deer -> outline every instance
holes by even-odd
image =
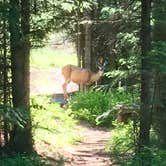
[[[97,81],[103,76],[106,64],[107,64],[106,61],[103,63],[103,58],[100,58],[97,64],[98,71],[96,72],[94,72],[87,68],[83,68],[73,65],[69,64],[63,67],[62,70],[62,74],[64,77],[65,81],[62,86],[63,90],[64,98],[67,102],[69,100],[69,96],[67,92],[67,86],[70,82],[71,81],[75,83],[80,86],[80,89],[83,89],[84,86],[90,85],[95,82]]]

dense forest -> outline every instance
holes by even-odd
[[[49,117],[50,115],[57,116],[56,121],[63,114],[63,125],[68,129],[62,133],[67,135],[73,131],[68,127],[76,125],[74,120],[83,120],[90,125],[108,129],[112,131],[111,142],[107,151],[110,159],[113,159],[115,164],[136,166],[143,165],[166,165],[166,133],[165,129],[166,123],[166,20],[166,0],[160,0],[56,0],[0,0],[0,153],[1,157],[0,162],[3,166],[14,165],[56,165],[51,163],[49,159],[37,155],[38,151],[34,148],[36,143],[37,134],[34,132],[41,116]],[[31,57],[33,50],[42,49],[50,42],[50,36],[54,36],[55,40],[51,44],[56,48],[60,45],[67,45],[63,52],[67,51],[67,47],[71,42],[76,54],[77,62],[77,66],[87,69],[93,73],[98,72],[98,67],[97,60],[102,59],[101,63],[104,62],[104,74],[100,80],[95,84],[86,87],[85,90],[73,94],[69,101],[65,101],[63,108],[49,104],[44,105],[45,101],[49,100],[49,96],[31,96],[30,81],[30,73],[32,64]],[[47,126],[47,122],[43,120],[39,126],[51,131],[56,130],[53,125]],[[45,61],[54,60],[59,63],[58,58],[63,57],[60,52],[58,56],[51,57],[48,55]],[[76,63],[72,58],[65,57],[62,61],[69,63]],[[61,165],[62,158],[56,159],[57,165]],[[53,109],[60,110],[57,112],[48,112]],[[56,41],[60,33],[61,35],[60,40]],[[52,62],[51,66],[55,67],[54,62]],[[67,124],[66,120],[70,121],[70,125]],[[38,60],[43,59],[40,55]],[[57,122],[57,126],[61,123]],[[49,140],[49,136],[45,137]]]

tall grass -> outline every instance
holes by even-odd
[[[30,65],[31,67],[40,68],[45,68],[43,69],[54,67],[60,68],[66,64],[72,64],[77,65],[77,57],[75,51],[71,46],[66,48],[54,48],[50,46],[45,46],[47,47],[39,48],[35,48],[31,50],[30,61]]]

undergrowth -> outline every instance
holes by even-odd
[[[42,159],[42,158],[36,155],[13,155],[15,156],[5,157],[1,158],[0,161],[0,165],[3,166],[51,166],[46,159]]]
[[[114,121],[114,130],[112,130],[111,139],[109,143],[111,145],[111,149],[110,150],[112,154],[116,156],[120,156],[121,154],[125,154],[130,153],[134,151],[135,141],[135,135],[133,126],[133,122],[131,121],[127,124],[121,123],[117,123],[119,122]]]
[[[35,143],[42,144],[40,143],[44,142],[50,145],[51,145],[52,148],[66,146],[64,145],[69,144],[77,142],[80,138],[78,131],[75,129],[77,126],[77,121],[75,120],[70,116],[69,115],[68,111],[64,111],[58,104],[50,103],[50,99],[46,97],[42,97],[38,96],[38,97],[32,99],[32,110],[31,108],[33,131],[33,136]]]
[[[133,101],[138,98],[138,94],[136,90],[133,94],[132,94],[121,89],[121,90],[112,91],[107,93],[105,93],[101,91],[96,91],[92,90],[84,92],[79,92],[74,95],[71,99],[69,104],[70,106],[71,111],[75,118],[83,120],[93,125],[98,125],[102,126],[109,127],[113,125],[112,123],[117,117],[117,110],[114,109],[114,106],[121,103],[126,104],[133,104]]]
[[[93,125],[96,125],[97,123],[96,118],[97,120],[97,117],[110,109],[110,98],[109,94],[104,94],[103,92],[97,91],[87,91],[83,92],[80,92],[76,93],[70,101],[69,105],[73,115],[74,115],[74,117],[78,119],[83,120]],[[107,124],[105,123],[104,123],[105,125]],[[109,123],[108,121],[107,123]]]
[[[49,159],[49,156],[55,155],[53,164],[54,166],[58,166],[63,165],[59,163],[64,163],[64,158],[60,154],[59,150],[58,149],[66,146],[69,144],[73,144],[79,141],[80,140],[80,136],[79,132],[77,128],[77,121],[75,120],[70,116],[69,117],[69,112],[62,109],[59,105],[52,103],[50,103],[50,97],[44,96],[36,96],[31,99],[31,109],[32,127],[32,131],[34,143],[34,150],[36,150],[38,154],[45,154],[42,157],[35,154],[28,155],[24,154],[25,155],[14,154],[14,153],[10,156],[9,157],[6,153],[2,155],[0,161],[0,166],[51,166],[53,161]]]

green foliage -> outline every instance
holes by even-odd
[[[15,125],[17,125],[19,127],[24,128],[29,117],[28,118],[27,110],[26,110],[23,108],[13,108],[9,106],[0,105],[0,116],[2,116],[5,121],[9,123],[7,124],[9,124],[11,125],[7,127],[9,127],[8,131],[9,130],[11,129],[9,128]]]
[[[126,48],[131,52],[131,51],[136,52],[138,48],[139,37],[138,37],[136,32],[135,31],[133,32],[128,33],[130,32],[121,32],[117,34],[117,37],[119,41],[118,40],[117,47],[118,51],[122,51],[124,46]]]
[[[111,126],[113,121],[116,119],[116,110],[113,109],[114,106],[118,104],[133,104],[133,102],[138,102],[139,100],[139,95],[137,90],[133,91],[133,93],[128,92],[123,89],[118,89],[120,90],[115,90],[111,92],[106,94],[101,91],[94,91],[78,92],[70,101],[70,106],[71,110],[75,117],[79,119],[84,120],[94,125]]]
[[[118,13],[122,11],[121,9],[113,8],[114,7],[110,7],[106,6],[108,7],[103,7],[101,11],[101,17],[99,18],[103,19],[107,19],[111,17],[113,17]]]
[[[79,136],[78,131],[75,130],[76,124],[76,120],[75,120],[70,116],[69,115],[68,111],[65,111],[56,104],[51,104],[50,102],[50,98],[48,97],[41,97],[39,96],[34,98],[32,103],[33,103],[31,111],[32,117],[32,128],[35,144],[39,144],[39,145],[45,142],[50,145],[51,145],[51,148],[60,147],[64,146],[68,144],[74,143],[79,140]]]
[[[154,42],[153,45],[153,49],[152,49],[150,54],[149,54],[152,65],[155,67],[156,71],[161,73],[164,74],[166,73],[166,42]]]
[[[136,144],[137,136],[137,129],[138,127],[136,123],[137,122],[131,121],[130,120],[128,124],[120,123],[119,124],[116,120],[117,116],[117,111],[113,123],[112,121],[114,128],[112,131],[112,136],[107,149],[109,152],[110,150],[112,154],[118,161],[122,159],[123,160],[125,160],[125,157],[130,155],[134,152]],[[135,89],[132,93],[121,88],[121,89],[116,90],[112,91],[111,96],[111,103],[112,107],[116,109],[116,106],[119,104],[132,105],[135,103],[139,103],[139,93],[137,89]]]
[[[83,14],[86,10],[91,8],[91,5],[95,2],[93,1],[89,1],[87,2],[86,0],[80,1],[67,1],[61,0],[57,1],[53,0],[36,0],[32,2],[31,7],[31,12],[32,10],[31,17],[31,38],[32,44],[42,42],[45,37],[46,37],[48,33],[53,32],[58,32],[64,30],[65,30],[72,36],[76,30],[75,29],[75,25],[78,20],[77,19],[78,15],[79,15]]]
[[[0,165],[3,166],[52,166],[46,162],[47,161],[35,155],[29,155],[31,156],[23,155],[15,155],[15,156],[3,158],[0,159]]]
[[[135,155],[132,159],[121,163],[122,166],[138,166],[142,165],[159,166],[164,166],[166,165],[166,161],[165,159],[166,155],[166,151],[164,150],[159,149],[154,147],[150,147],[150,148],[145,147],[141,152]]]
[[[138,103],[139,101],[139,92],[136,88],[135,90],[131,92],[127,91],[123,88],[118,88],[120,89],[114,90],[111,92],[111,105],[114,106],[118,104],[129,104]]]
[[[109,94],[104,94],[103,92],[97,91],[87,91],[85,92],[80,92],[76,93],[76,94],[70,101],[70,107],[72,111],[72,112],[76,118],[83,120],[85,120],[94,125],[96,125],[96,119],[97,117],[105,112],[107,112],[110,108],[110,98]]]
[[[105,126],[103,127],[108,127],[112,126],[112,122],[115,118],[116,117],[116,113],[115,110],[111,109],[109,110],[108,110],[100,115],[98,115],[95,121],[96,121],[96,125]]]
[[[103,124],[103,122],[108,121],[110,125],[111,123],[113,126],[112,122],[117,118],[117,110],[113,107],[119,104],[126,104],[128,105],[139,102],[139,95],[138,90],[135,89],[135,90],[131,92],[124,90],[126,89],[121,88],[117,90],[112,90],[110,93],[109,97],[110,97],[111,108],[109,110],[98,116],[96,120],[97,124]]]
[[[131,32],[133,33],[120,33],[117,35],[118,41],[116,44],[116,51],[118,55],[118,56],[116,59],[116,63],[117,67],[116,69],[112,69],[105,74],[107,77],[111,79],[111,87],[113,87],[118,84],[119,80],[120,81],[122,82],[122,86],[128,86],[135,85],[139,83],[140,73],[139,69],[140,67],[140,50],[138,46],[138,40],[139,40],[135,33]]]
[[[130,120],[130,123],[127,124],[119,123],[114,122],[115,129],[112,132],[112,137],[110,142],[111,146],[111,151],[114,155],[118,157],[121,154],[129,153],[133,152],[133,151],[135,144],[135,134],[133,128],[133,124]]]

